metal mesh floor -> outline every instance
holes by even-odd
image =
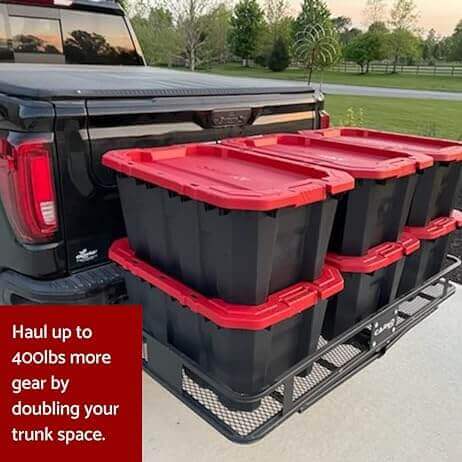
[[[282,406],[279,401],[270,396],[263,399],[258,409],[252,412],[233,411],[229,409],[220,402],[217,396],[213,391],[201,387],[185,374],[183,376],[183,391],[187,393],[190,397],[199,403],[240,436],[246,436],[258,428],[265,422],[272,417],[276,415],[282,410]]]
[[[282,386],[271,395],[264,398],[257,410],[251,412],[230,410],[220,402],[216,394],[209,389],[200,386],[184,373],[183,378],[183,390],[188,396],[206,409],[239,436],[247,436],[269,420],[282,412],[283,407],[281,403],[284,390]],[[342,367],[363,351],[351,345],[340,345],[322,357],[319,362],[315,363],[310,374],[305,377],[295,377],[294,386],[293,401],[298,400],[321,384],[333,373],[333,369]],[[327,342],[321,338],[317,349],[322,348]],[[333,368],[325,367],[326,363]],[[278,400],[276,395],[280,395]]]
[[[241,437],[245,437],[254,432],[270,420],[282,414],[283,410],[282,402],[284,391],[284,386],[279,387],[276,391],[263,399],[260,406],[254,411],[250,412],[230,410],[220,402],[216,394],[209,389],[203,388],[191,379],[187,374],[183,373],[183,394],[210,413],[231,432]],[[343,368],[363,354],[367,353],[368,347],[355,342],[341,344],[329,351],[314,363],[311,373],[305,377],[294,377],[293,402],[302,399],[312,393],[321,386],[331,377],[333,373]],[[403,303],[399,308],[398,326],[417,313],[428,304],[428,299],[419,296],[409,302]],[[442,290],[441,286],[431,286],[424,290],[424,295],[439,296]],[[328,343],[321,337],[318,347],[318,351]],[[365,329],[371,329],[371,325]]]

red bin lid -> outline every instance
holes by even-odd
[[[462,213],[456,209],[450,217],[440,217],[433,220],[425,227],[406,227],[404,232],[421,240],[435,240],[448,235],[453,232],[458,228],[462,227]]]
[[[359,145],[382,149],[393,150],[396,152],[430,156],[436,161],[450,162],[453,161],[462,161],[462,143],[457,141],[404,134],[382,131],[360,128],[341,127],[319,130],[305,131],[299,132],[308,137],[318,137],[344,143],[350,145]]]
[[[137,258],[130,247],[127,239],[122,239],[115,242],[111,247],[109,253],[109,258],[134,275],[140,278],[174,298],[181,304],[193,311],[200,314],[221,327],[230,329],[261,330],[271,326],[313,307],[320,301],[328,298],[343,290],[344,284],[343,278],[338,270],[327,265],[323,269],[322,276],[312,283],[302,282],[280,291],[269,296],[266,303],[256,306],[229,304],[220,299],[208,298]]]
[[[363,256],[347,256],[331,253],[327,254],[326,262],[330,265],[335,267],[343,273],[362,273],[366,274],[374,272],[387,267],[406,256],[411,254],[420,248],[420,241],[415,237],[404,233],[398,242],[387,242],[372,248]]]
[[[335,194],[354,188],[354,179],[346,173],[321,167],[307,165],[303,166],[289,161],[216,144],[190,144],[157,148],[121,150],[105,153],[102,164],[119,172],[194,199],[219,207],[230,209],[265,211],[292,206],[300,206],[324,200],[331,194]]]
[[[412,175],[418,170],[430,167],[434,163],[432,158],[421,154],[396,152],[392,150],[335,141],[318,135],[310,137],[299,134],[275,134],[229,139],[222,142],[226,145],[250,149],[255,151],[304,163],[342,170],[359,179],[388,179]]]

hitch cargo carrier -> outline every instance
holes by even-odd
[[[242,444],[252,443],[262,438],[296,413],[302,413],[324,396],[381,356],[405,334],[439,308],[444,301],[454,294],[456,288],[447,278],[448,274],[460,265],[461,260],[448,254],[446,267],[421,285],[329,342],[321,337],[316,352],[293,367],[263,391],[253,395],[238,393],[212,379],[194,362],[178,351],[161,343],[145,332],[143,354],[144,368],[147,373],[222,434],[231,441]],[[235,411],[222,403],[227,401],[241,403],[241,407],[251,409],[253,403],[261,403],[254,411]],[[301,372],[311,369],[311,374],[304,376]]]

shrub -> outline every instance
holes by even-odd
[[[365,124],[365,110],[361,107],[357,109],[353,107],[349,107],[346,112],[345,117],[339,120],[339,126],[358,127],[363,127]]]
[[[268,63],[268,56],[265,54],[260,54],[256,56],[255,61],[256,64],[263,67],[267,67]]]
[[[286,69],[289,65],[290,61],[288,48],[286,43],[283,39],[279,37],[274,41],[272,50],[268,60],[268,67],[274,72],[280,72]]]

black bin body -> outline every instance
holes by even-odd
[[[462,161],[456,162],[440,162],[438,161],[430,168],[422,172],[418,175],[418,179],[407,223],[408,226],[415,227],[420,227],[427,226],[434,219],[438,217],[448,217],[455,206],[458,192],[461,183],[462,171]]]
[[[269,295],[301,281],[312,281],[319,277],[323,266],[336,211],[338,200],[333,197],[323,201],[299,207],[289,207],[269,212],[226,210],[184,197],[160,187],[156,187],[130,177],[119,175],[118,183],[129,241],[137,256],[207,296],[220,298],[230,303],[249,305],[257,305],[263,303]]]
[[[283,373],[316,351],[324,318],[327,300],[320,301],[314,306],[292,317],[260,331],[221,328],[201,315],[192,311],[164,292],[126,271],[125,276],[130,303],[143,305],[143,326],[145,331],[167,346],[173,347],[194,361],[212,378],[237,392],[248,394],[257,394],[273,383]],[[233,402],[220,397],[224,404],[233,409],[251,411],[259,406],[260,402],[245,404]]]
[[[415,253],[407,258],[399,286],[398,296],[405,294],[420,286],[427,280],[438,273],[443,269],[451,235],[448,235],[435,240],[422,240],[420,249]]]
[[[407,258],[399,288],[399,295],[403,295],[420,286],[433,276],[440,272],[444,268],[447,253],[452,235],[458,228],[462,227],[462,213],[458,210],[452,210],[449,215],[433,219],[426,226],[420,227],[406,227],[405,234],[421,240],[421,245],[419,250]]]
[[[365,319],[378,311],[396,299],[398,288],[406,259],[402,259],[387,267],[376,271],[370,274],[350,273],[342,273],[345,283],[344,291],[329,300],[322,332],[323,337],[330,340],[342,334],[359,322]]]
[[[336,215],[329,247],[330,251],[344,255],[353,256],[363,256],[373,247],[384,242],[394,242],[398,241],[405,226],[417,182],[417,175],[404,176],[406,177],[381,180],[357,180],[355,189],[344,195],[339,202]]]
[[[419,249],[421,243],[415,236],[404,233],[399,241],[383,243],[369,250],[365,256],[359,257],[345,256],[337,254],[328,254],[327,261],[330,265],[335,267],[341,272],[344,279],[344,290],[329,299],[323,329],[323,337],[330,340],[344,333],[358,323],[376,313],[396,299],[405,263],[409,257]]]

